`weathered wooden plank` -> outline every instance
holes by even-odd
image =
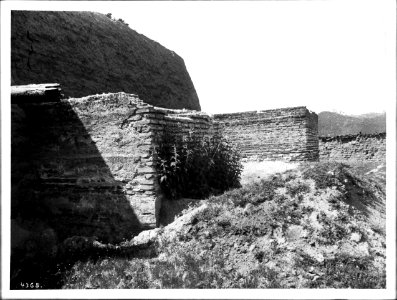
[[[49,102],[59,102],[62,97],[61,89],[60,84],[56,83],[47,83],[43,84],[39,84],[21,85],[11,87],[11,102],[16,104],[21,103],[26,103]]]

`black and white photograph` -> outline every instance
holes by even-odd
[[[396,1],[355,0],[265,1],[2,1],[1,9],[1,291],[3,299],[62,298],[286,299],[395,299],[396,293]]]

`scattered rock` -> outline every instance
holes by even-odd
[[[362,237],[360,233],[356,232],[353,232],[351,235],[350,240],[358,243],[359,241],[360,243],[361,237]]]

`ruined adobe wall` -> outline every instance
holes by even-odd
[[[313,161],[318,160],[318,119],[316,114],[309,111],[304,107],[293,107],[295,108],[276,109],[272,110],[225,114],[218,114],[214,115],[214,119],[220,123],[221,130],[238,148],[243,156],[248,159],[271,160],[302,161]]]
[[[14,129],[12,140],[12,173],[14,180],[14,190],[19,193],[26,188],[25,194],[33,194],[37,196],[35,208],[46,212],[44,217],[51,228],[55,229],[61,240],[72,235],[96,236],[105,241],[114,242],[148,227],[155,226],[156,199],[154,195],[156,187],[152,159],[148,150],[151,144],[150,129],[144,122],[137,120],[133,126],[124,126],[133,112],[138,110],[139,102],[134,103],[135,99],[124,95],[115,94],[103,96],[92,96],[80,99],[72,99],[59,102],[14,105],[14,110],[19,112],[19,118],[13,118]],[[14,210],[15,214],[26,211],[27,204],[22,195],[12,200],[19,208]],[[24,183],[30,177],[33,183],[27,187]]]
[[[204,138],[205,136],[210,137],[216,136],[218,133],[218,122],[214,121],[208,114],[201,112],[189,110],[177,110],[160,108],[160,107],[147,106],[143,114],[146,119],[147,119],[151,129],[154,141],[154,145],[158,145],[164,140],[165,135],[174,136],[185,137],[192,135],[200,139]]]
[[[380,133],[374,134],[363,135],[359,134],[353,135],[348,135],[332,137],[319,137],[320,160],[323,161],[331,160],[338,161],[347,161],[351,160],[362,161],[364,160],[369,161],[385,161],[386,157],[386,133]]]
[[[21,225],[27,220],[40,220],[55,231],[59,240],[72,236],[96,236],[104,242],[118,242],[148,228],[158,226],[161,204],[164,199],[158,182],[155,149],[168,134],[175,136],[187,136],[192,134],[200,138],[217,136],[221,132],[229,136],[246,157],[257,157],[262,159],[315,160],[317,154],[317,117],[305,108],[296,108],[227,115],[218,115],[213,118],[204,113],[190,110],[174,110],[156,107],[145,103],[133,94],[118,93],[88,96],[83,98],[62,100],[57,102],[12,104],[12,219],[26,220]]]
[[[13,219],[25,219],[39,218],[55,231],[61,241],[70,236],[97,236],[101,241],[116,242],[129,237],[144,229],[158,226],[159,212],[163,197],[159,186],[155,165],[154,147],[160,142],[166,132],[187,136],[191,131],[200,136],[211,136],[215,133],[212,119],[206,114],[185,110],[170,110],[154,107],[141,101],[137,96],[130,94],[119,93],[91,96],[83,98],[63,100],[59,102],[13,104],[12,139]],[[27,199],[28,195],[34,195],[34,199]]]

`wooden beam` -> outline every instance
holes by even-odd
[[[48,83],[44,84],[36,84],[13,86],[11,88],[11,102],[15,104],[22,103],[27,103],[50,102],[59,102],[63,96],[61,92],[60,84],[56,83]]]

